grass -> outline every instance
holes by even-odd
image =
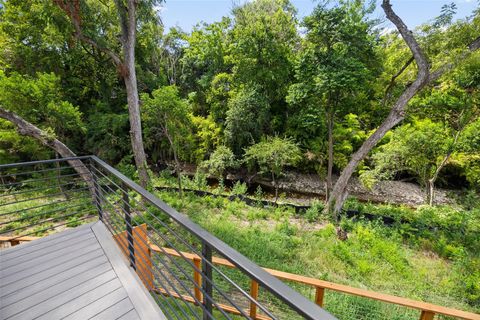
[[[39,183],[28,183],[27,179],[25,182],[26,187],[18,188],[11,190],[6,190],[0,194],[0,234],[14,236],[44,236],[50,233],[57,232],[67,228],[72,228],[86,222],[84,219],[90,214],[94,214],[94,209],[91,202],[87,188],[82,185],[73,185],[65,187],[61,193],[55,184],[50,187],[46,187]]]
[[[161,191],[156,193],[162,199],[261,266],[409,298],[474,312],[480,312],[480,275],[479,240],[471,237],[478,229],[479,213],[474,210],[465,211],[451,207],[423,207],[418,210],[392,206],[375,206],[369,204],[366,212],[375,212],[430,225],[434,224],[438,227],[423,230],[398,224],[388,227],[376,221],[358,221],[344,220],[341,225],[350,232],[347,241],[339,241],[333,224],[324,216],[307,212],[304,216],[296,216],[292,210],[281,208],[257,208],[248,206],[241,202],[209,197],[199,197],[187,192],[183,200],[175,192]],[[384,303],[373,302],[364,298],[346,297],[342,294],[332,294],[326,301],[328,308],[343,318],[368,319],[399,318],[418,318],[418,312],[411,313],[401,306],[392,314],[392,306],[386,308]],[[313,290],[296,286],[303,293],[313,299]],[[350,306],[348,314],[341,313],[341,305]],[[370,317],[364,313],[366,309],[370,309]],[[451,231],[458,227],[458,234]],[[438,226],[448,226],[445,230]]]

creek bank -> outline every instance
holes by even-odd
[[[417,184],[409,182],[397,181],[380,181],[370,190],[362,185],[358,178],[351,178],[347,188],[349,195],[355,197],[360,201],[365,202],[404,205],[415,208],[426,203],[424,190]],[[320,179],[317,174],[301,173],[293,171],[289,171],[282,177],[278,179],[279,193],[286,193],[286,200],[300,205],[309,206],[313,200],[325,200],[325,191],[326,181]],[[253,193],[259,184],[265,192],[266,191],[273,193],[274,187],[271,180],[260,175],[252,175],[243,171],[228,173],[225,183],[229,183],[233,185],[236,181],[242,181],[246,182],[249,188],[249,192]],[[455,204],[454,200],[450,198],[448,194],[455,191],[449,190],[437,188],[435,191],[435,205]],[[183,170],[188,176],[193,176],[196,171],[196,167],[192,165],[184,166]],[[338,177],[334,177],[334,182],[336,181]]]
[[[388,227],[392,227],[397,224],[406,225],[418,231],[427,230],[431,232],[441,229],[450,232],[459,232],[458,228],[444,226],[432,224],[427,224],[421,221],[413,221],[403,218],[396,218],[389,216],[364,212],[356,210],[346,210],[341,213],[341,217],[354,220],[358,220],[377,221]],[[272,207],[289,207],[294,209],[297,216],[295,219],[297,225],[303,225],[306,223],[300,221],[299,217],[312,206],[306,205],[298,205],[291,203],[279,202],[275,203],[275,202],[263,199],[257,199],[242,195],[236,195],[220,194],[202,190],[183,188],[183,192],[190,192],[200,197],[208,196],[227,199],[231,201],[239,200],[252,207],[261,207],[265,208]],[[175,187],[156,186],[155,189],[159,191],[179,192],[179,188]],[[320,225],[315,229],[321,229]]]

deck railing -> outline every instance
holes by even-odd
[[[57,231],[86,222],[100,219],[105,224],[127,256],[131,265],[157,301],[165,315],[170,319],[232,319],[243,318],[252,319],[251,313],[254,308],[257,315],[271,319],[301,318],[306,319],[335,319],[333,316],[273,276],[140,186],[95,156],[80,157],[0,165],[0,176],[3,189],[0,194],[0,237],[10,236],[14,242],[23,240],[27,237]],[[214,255],[221,256],[237,267],[233,271],[214,264],[212,260]],[[252,280],[265,292],[263,301],[251,294],[249,286]],[[185,250],[199,257],[194,262],[184,255]],[[177,253],[180,258],[168,254],[165,248]],[[149,248],[153,245],[160,249],[158,253]],[[245,309],[244,304],[250,305],[250,310]]]
[[[33,236],[98,219],[102,220],[110,231],[145,285],[153,295],[169,319],[230,319],[243,318],[264,320],[269,319],[335,319],[320,307],[324,307],[340,319],[461,319],[480,320],[480,315],[426,303],[356,288],[271,269],[262,269],[243,256],[101,160],[93,156],[5,165],[0,165],[0,176],[3,189],[0,193],[0,242],[7,241],[14,245],[20,242],[34,240]],[[313,290],[310,301],[277,279],[286,281],[305,294]],[[88,168],[88,173],[74,171],[76,165]]]

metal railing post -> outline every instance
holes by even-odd
[[[95,205],[97,209],[98,213],[99,220],[102,221],[103,221],[103,211],[101,203],[101,191],[99,185],[97,176],[94,173],[92,169],[90,170],[93,180],[94,190],[95,196],[94,194],[95,200]],[[93,168],[93,163],[91,163],[90,164]]]
[[[208,320],[212,319],[211,315],[213,311],[212,302],[213,295],[212,284],[213,280],[212,275],[212,250],[210,246],[204,241],[202,241],[202,253],[203,257],[202,262],[202,289],[205,294],[203,294],[203,304],[204,308],[203,313],[203,320]]]
[[[134,242],[132,226],[130,206],[129,201],[128,188],[127,186],[123,184],[122,186],[124,190],[122,191],[123,196],[122,196],[124,204],[125,219],[126,229],[127,240],[129,256],[130,264],[133,269],[136,270],[136,266],[134,246]]]

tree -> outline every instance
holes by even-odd
[[[8,76],[2,71],[0,71],[0,103],[5,109],[16,113],[27,121],[41,126],[44,131],[53,133],[62,140],[69,141],[73,140],[75,136],[81,136],[85,133],[85,129],[81,113],[78,107],[65,100],[61,87],[60,79],[52,73],[37,73],[34,77],[28,76],[23,76],[17,73],[12,73]]]
[[[402,92],[393,105],[388,115],[372,135],[371,134],[358,150],[353,154],[351,159],[339,177],[328,200],[327,210],[332,213],[337,217],[346,199],[347,194],[346,189],[348,182],[358,165],[384,136],[391,129],[399,123],[405,118],[405,109],[409,101],[428,84],[433,83],[440,78],[443,74],[452,69],[460,62],[480,47],[480,37],[475,33],[466,41],[471,41],[462,52],[456,55],[455,59],[449,63],[444,63],[432,72],[430,64],[413,33],[410,31],[402,20],[393,10],[389,0],[383,0],[382,7],[387,17],[396,27],[409,48],[415,60],[418,70],[415,80]],[[477,16],[471,25],[478,25],[480,18],[479,12]]]
[[[74,36],[79,40],[86,44],[90,45],[107,55],[118,70],[124,81],[127,93],[127,98],[129,113],[131,143],[136,165],[139,173],[140,183],[143,187],[147,186],[149,181],[147,169],[147,165],[143,142],[137,83],[137,79],[135,67],[135,49],[137,25],[137,11],[139,4],[134,0],[115,0],[115,4],[119,20],[121,34],[120,41],[123,53],[123,58],[113,50],[101,44],[106,40],[98,39],[94,39],[85,32],[81,9],[85,4],[80,2],[80,0],[71,1],[61,0],[53,0],[67,15],[71,20],[74,30]],[[144,3],[147,8],[152,5],[154,1],[148,1]],[[93,33],[93,29],[87,31]]]
[[[479,81],[469,72],[470,68],[462,67],[443,78],[442,85],[429,88],[411,102],[409,111],[442,124],[446,129],[448,135],[444,137],[448,147],[444,150],[445,152],[435,171],[429,179],[427,187],[428,203],[433,206],[434,200],[434,193],[435,183],[438,178],[441,171],[450,161],[452,156],[461,150],[459,142],[464,130],[480,116],[480,107],[478,104],[479,91],[475,83]],[[473,62],[467,61],[464,66],[471,64],[478,66],[478,58],[473,57]]]
[[[242,6],[233,9],[234,24],[231,33],[231,43],[228,59],[232,64],[233,85],[235,89],[255,87],[258,95],[264,96],[268,103],[268,115],[270,119],[270,126],[264,129],[266,134],[283,131],[287,112],[286,103],[284,99],[293,76],[294,53],[299,41],[297,30],[296,10],[288,0],[260,0],[247,2]]]
[[[37,74],[37,78],[23,77],[15,73],[8,77],[0,70],[0,118],[11,122],[14,126],[16,131],[22,136],[30,137],[64,157],[74,157],[75,153],[57,138],[79,134],[83,134],[84,128],[78,108],[63,100],[59,88],[59,79],[52,74]],[[92,192],[93,185],[89,170],[80,160],[70,160],[69,163],[87,183]]]
[[[225,138],[226,142],[237,155],[241,154],[244,148],[254,143],[259,140],[269,124],[269,105],[265,96],[260,93],[260,88],[252,86],[253,87],[242,87],[234,93],[228,104],[228,108],[225,127]]]
[[[406,124],[395,129],[389,137],[390,141],[379,147],[377,151],[372,155],[372,160],[374,168],[363,172],[361,178],[366,184],[370,186],[377,180],[386,180],[394,178],[397,173],[406,173],[414,175],[419,180],[420,184],[426,188],[426,201],[432,206],[434,198],[434,184],[440,171],[449,160],[459,135],[452,136],[448,127],[445,127],[442,123],[434,122],[429,119],[420,120],[416,119],[410,124]]]
[[[187,43],[183,51],[183,54],[180,60],[182,71],[180,78],[180,85],[185,92],[189,92],[194,108],[194,113],[205,116],[209,113],[213,116],[215,120],[225,120],[224,115],[226,111],[226,102],[228,95],[219,95],[216,91],[220,89],[213,83],[217,77],[224,79],[224,74],[230,75],[231,67],[231,62],[228,62],[231,46],[230,32],[231,26],[231,19],[224,17],[221,21],[210,24],[202,24],[195,27],[189,35],[184,38]]]
[[[237,166],[237,162],[233,153],[228,147],[220,146],[211,154],[209,159],[202,162],[200,168],[207,171],[211,175],[215,177],[220,180],[224,179],[225,170],[234,168]]]
[[[319,4],[311,15],[305,18],[303,23],[306,29],[304,47],[297,64],[295,77],[297,82],[291,86],[286,100],[294,107],[293,113],[299,113],[298,109],[313,108],[321,109],[324,114],[328,137],[327,150],[328,158],[326,188],[326,197],[329,197],[332,186],[332,177],[334,162],[334,129],[336,116],[342,117],[347,113],[359,111],[360,97],[368,93],[378,61],[374,50],[375,40],[372,34],[373,21],[368,20],[367,16],[374,8],[365,8],[362,1],[346,1],[335,7],[329,7],[326,2]],[[306,106],[310,104],[314,107]]]
[[[270,174],[275,191],[275,203],[278,199],[278,191],[277,178],[282,174],[285,167],[295,165],[301,158],[301,153],[299,148],[293,140],[287,138],[271,137],[267,137],[267,138],[258,143],[251,146],[245,150],[244,161],[251,166],[258,165],[261,173],[266,173]]]
[[[185,142],[184,137],[188,136],[188,132],[191,126],[189,106],[187,102],[179,98],[177,86],[166,86],[153,91],[151,97],[147,94],[142,94],[141,98],[143,105],[143,117],[145,125],[145,133],[148,146],[153,146],[160,143],[162,138],[166,139],[173,154],[174,162],[174,166],[178,182],[181,195],[183,195],[181,173],[182,175],[179,157],[179,150],[182,146],[182,142]]]

